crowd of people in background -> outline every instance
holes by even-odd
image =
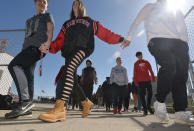
[[[155,82],[156,80],[150,64],[147,60],[144,60],[142,52],[136,52],[136,56],[138,60],[134,64],[134,72],[133,81],[131,82],[128,81],[127,69],[122,66],[122,60],[119,56],[116,60],[116,66],[112,68],[110,76],[105,78],[107,79],[100,85],[99,85],[97,90],[94,94],[93,84],[97,84],[97,74],[95,69],[92,65],[92,61],[88,59],[86,62],[86,68],[83,68],[81,76],[77,75],[78,79],[78,83],[85,93],[87,98],[88,98],[93,102],[97,109],[101,109],[105,108],[106,111],[109,112],[113,111],[113,114],[121,114],[124,112],[128,112],[130,108],[128,107],[133,104],[132,112],[143,112],[144,116],[148,115],[148,110],[150,114],[154,113],[151,107],[152,93],[152,82]],[[79,99],[79,94],[76,86],[74,85],[73,91],[67,104],[68,109],[74,109],[76,108],[81,110],[83,109]],[[56,83],[60,76],[64,76],[61,73],[64,66],[62,66],[56,78]],[[56,90],[56,98],[58,98],[58,92],[62,91],[58,87],[58,82]],[[147,100],[146,98],[147,95]]]

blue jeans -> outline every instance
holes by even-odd
[[[63,86],[63,80],[59,80],[57,83],[56,90],[56,100],[59,100],[60,99],[62,94],[61,94]]]

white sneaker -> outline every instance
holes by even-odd
[[[168,122],[169,121],[169,117],[167,112],[165,103],[161,103],[157,101],[153,103],[155,104],[154,105],[155,113],[156,117],[160,119],[162,122]]]
[[[180,112],[176,112],[175,115],[175,122],[183,124],[194,125],[194,117],[193,117],[191,112],[182,111]]]

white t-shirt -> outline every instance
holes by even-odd
[[[180,10],[175,11],[169,10],[167,6],[164,3],[158,2],[154,3],[145,5],[141,11],[139,13],[131,27],[130,31],[129,31],[127,39],[131,41],[132,41],[137,28],[141,22],[144,22],[144,26],[146,31],[147,39],[148,44],[149,42],[152,38],[159,38],[157,37],[164,38],[169,38],[180,39],[186,42],[188,42],[188,35],[185,22],[184,20],[184,16]]]

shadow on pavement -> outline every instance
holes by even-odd
[[[0,122],[0,127],[2,125],[6,126],[4,125],[32,125],[35,124],[33,125],[38,124],[49,124],[44,122],[43,122],[36,119],[31,120],[33,119],[26,119],[24,120],[11,120],[13,121],[7,120]]]
[[[132,115],[126,114],[120,114],[122,115],[118,114],[115,115],[111,114],[106,114],[100,115],[102,114],[98,115],[100,114],[91,114],[87,117],[85,118],[88,119],[98,119],[113,118],[127,118],[128,119],[132,117],[145,117],[143,115],[137,114],[130,114]],[[82,118],[81,115],[82,114],[68,114],[67,117],[69,119]],[[76,117],[71,117],[71,116],[75,116]]]
[[[152,130],[156,131],[154,130],[159,131],[194,131],[190,128],[193,127],[188,125],[175,123],[173,124],[168,126],[168,124],[164,124],[157,122],[159,123],[155,122],[150,123],[152,124],[146,125],[143,123],[139,121],[132,117],[129,118],[131,119],[139,125],[145,129],[142,131],[148,131]]]

